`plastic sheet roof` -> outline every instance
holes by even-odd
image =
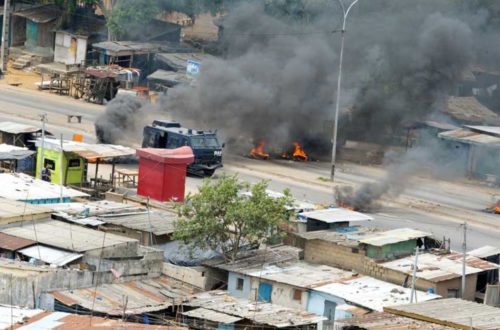
[[[65,152],[72,152],[88,160],[92,160],[110,158],[129,156],[135,155],[136,151],[133,149],[125,146],[106,144],[89,144],[81,142],[63,140],[62,150]],[[58,139],[46,138],[44,142],[44,147],[52,150],[61,151],[61,141]],[[36,144],[37,148],[41,146],[41,139],[37,139]]]
[[[18,160],[26,158],[36,153],[34,152],[36,151],[28,150],[27,148],[14,146],[12,145],[4,144],[0,144],[0,160]]]

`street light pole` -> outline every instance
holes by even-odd
[[[343,17],[341,33],[341,41],[339,59],[339,63],[337,85],[336,106],[335,108],[333,134],[332,156],[331,165],[331,173],[330,178],[332,182],[334,181],[336,162],[337,141],[338,119],[339,115],[340,99],[340,94],[342,73],[343,55],[344,43],[346,28],[346,24],[347,18],[349,13],[352,8],[359,0],[355,0],[351,3],[347,9],[346,9],[344,5],[343,0],[338,0],[343,12]]]

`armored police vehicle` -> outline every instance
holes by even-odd
[[[184,146],[188,146],[192,148],[195,158],[193,163],[188,166],[188,172],[198,175],[204,175],[211,176],[217,168],[222,167],[222,148],[225,146],[220,144],[214,131],[208,131],[198,130],[181,127],[180,123],[172,121],[160,120],[155,120],[152,124],[145,127],[143,131],[143,147],[174,149]]]

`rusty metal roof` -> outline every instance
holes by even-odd
[[[109,329],[120,329],[171,330],[187,330],[187,328],[182,327],[155,325],[149,325],[137,323],[125,322],[118,320],[93,316],[85,315],[79,315],[62,312],[51,312],[38,309],[26,309],[15,306],[2,305],[0,308],[0,329],[10,329],[12,325],[15,329],[48,329],[69,330],[100,329],[98,330]]]
[[[455,141],[464,143],[468,144],[483,145],[496,146],[500,146],[500,137],[488,134],[479,133],[466,128],[460,128],[460,129],[439,133],[437,137],[447,140]]]
[[[104,284],[97,287],[95,303],[93,298],[95,292],[95,288],[88,288],[51,292],[55,299],[68,306],[75,307],[80,306],[84,308],[109,315],[122,315],[124,307],[124,297],[128,297],[125,314],[140,314],[149,312],[162,310],[174,305],[181,304],[186,298],[194,293],[193,290],[187,287],[181,283],[165,276],[156,278],[124,283]]]
[[[445,108],[444,107],[443,112],[458,120],[469,123],[478,123],[483,124],[488,122],[492,123],[496,123],[500,122],[500,117],[494,112],[485,106],[480,103],[474,96],[464,97],[460,97],[450,96],[447,101]]]
[[[384,311],[397,315],[409,317],[414,319],[427,321],[438,324],[447,325],[457,329],[500,329],[500,309],[483,304],[453,298],[451,299],[442,299],[412,304],[388,307],[384,308]]]
[[[375,330],[395,330],[408,329],[431,330],[448,330],[455,329],[450,327],[413,319],[388,313],[378,312],[342,320],[337,320],[336,323],[340,328],[351,326],[352,327],[356,326],[357,328]]]
[[[214,322],[226,324],[231,324],[239,321],[244,318],[234,316],[203,308],[198,308],[196,309],[182,313],[182,314],[186,316],[195,318],[202,319]]]
[[[445,254],[431,253],[424,253],[419,255],[418,260],[418,268],[417,277],[437,283],[455,278],[461,277],[462,273],[462,253],[454,252]],[[498,269],[500,266],[480,259],[472,256],[466,256],[466,275],[483,272],[487,270]],[[380,265],[386,268],[412,275],[413,273],[414,255],[407,257],[383,263]]]
[[[31,240],[17,237],[0,232],[0,248],[3,249],[11,251],[15,251],[23,248],[31,246],[36,244],[36,241]]]
[[[315,324],[327,318],[312,313],[263,302],[250,301],[246,299],[236,298],[228,295],[227,291],[211,291],[197,294],[193,296],[183,305],[193,307],[203,307],[204,309],[211,310],[221,313],[242,318],[249,319],[258,324],[268,325],[278,328],[296,327],[302,325]]]
[[[108,158],[114,158],[135,155],[135,150],[131,148],[119,145],[103,144],[91,144],[73,141],[63,140],[62,149],[65,152],[72,152],[88,160],[92,160]],[[44,142],[44,147],[48,149],[60,151],[61,149],[61,140],[58,139],[46,138]],[[41,146],[41,139],[36,140],[36,147]]]
[[[45,5],[18,11],[13,13],[12,15],[26,18],[36,23],[48,23],[52,21],[57,19],[62,13],[61,9],[54,5]]]

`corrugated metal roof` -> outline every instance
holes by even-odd
[[[153,330],[157,329],[170,330],[188,330],[184,327],[175,327],[156,325],[150,325],[137,323],[125,322],[118,320],[87,315],[78,315],[61,312],[51,312],[35,309],[24,309],[17,306],[12,306],[2,305],[0,308],[0,329],[10,329],[12,325],[16,330],[28,330],[51,329],[63,330],[106,329],[140,329]]]
[[[399,228],[397,229],[376,233],[375,233],[370,236],[360,239],[359,242],[370,245],[375,246],[382,246],[410,240],[430,236],[432,236],[432,234],[421,231],[408,228]]]
[[[328,223],[347,222],[370,221],[374,219],[372,217],[362,213],[350,210],[343,208],[328,208],[330,209],[317,210],[315,211],[299,213],[297,218],[305,220],[311,219]]]
[[[172,71],[167,71],[160,69],[159,69],[147,76],[148,81],[149,80],[156,80],[164,82],[170,85],[171,86],[173,86],[177,84],[189,84],[192,80],[187,77],[185,73],[174,72]]]
[[[17,237],[13,236],[0,232],[0,248],[3,249],[11,251],[16,251],[23,248],[36,244],[36,241],[31,240]]]
[[[195,318],[208,320],[214,322],[226,324],[231,324],[239,321],[244,318],[232,316],[227,314],[203,308],[198,308],[193,310],[186,312],[181,313],[186,316]]]
[[[57,19],[62,13],[61,9],[54,5],[43,5],[45,6],[40,6],[28,9],[18,11],[13,13],[14,16],[24,17],[36,23],[47,23]]]
[[[284,245],[264,250],[253,250],[240,253],[237,259],[231,263],[227,263],[221,258],[204,261],[204,265],[221,269],[228,271],[241,272],[258,267],[293,261],[299,261],[299,255],[302,250],[291,246]]]
[[[314,288],[314,291],[327,293],[343,299],[347,301],[374,311],[383,311],[383,307],[405,304],[410,302],[411,289],[379,280],[368,276],[363,276],[358,278],[332,283]],[[440,295],[432,294],[417,290],[417,301],[426,301],[440,298]]]
[[[249,319],[258,324],[270,325],[279,328],[283,328],[311,324],[315,324],[327,318],[312,313],[262,302],[250,301],[246,299],[237,298],[230,296],[224,291],[211,291],[201,293],[193,296],[183,305],[194,307],[199,307],[242,318]]]
[[[487,245],[468,252],[467,254],[473,256],[483,259],[492,256],[499,255],[500,253],[500,248],[492,246]]]
[[[451,252],[452,253],[440,255],[431,253],[427,253],[419,254],[418,261],[418,268],[417,277],[425,279],[434,282],[440,282],[455,278],[461,277],[462,273],[462,253]],[[466,275],[470,274],[479,273],[486,270],[497,269],[499,266],[472,256],[467,256],[466,261]],[[404,258],[395,260],[380,264],[383,267],[402,272],[411,275],[413,274],[414,255]]]
[[[2,121],[4,122],[0,122],[0,132],[4,132],[12,134],[31,133],[41,132],[41,128],[19,123],[6,121]]]
[[[469,123],[497,123],[500,121],[500,117],[494,112],[485,106],[480,103],[474,96],[462,97],[450,96],[447,101],[447,103],[443,111],[455,119]]]
[[[456,141],[469,144],[481,145],[500,146],[500,137],[495,136],[491,135],[478,133],[465,128],[461,128],[456,130],[443,132],[438,134],[438,137],[447,140]]]
[[[419,303],[383,308],[386,312],[415,319],[429,321],[437,324],[448,325],[458,329],[500,329],[500,309],[486,305],[459,299],[441,299],[437,300],[429,301]]]
[[[29,219],[30,220],[46,219],[50,218],[51,209],[39,205],[29,204],[22,202],[0,197],[0,223],[3,224]],[[1,196],[1,190],[0,193]]]
[[[26,158],[36,153],[34,152],[36,151],[28,150],[27,148],[19,147],[11,145],[4,144],[0,144],[0,160],[18,160]]]
[[[138,244],[137,240],[110,233],[106,233],[76,225],[69,224],[61,221],[52,220],[48,221],[40,221],[35,224],[35,229],[31,224],[30,226],[3,228],[1,232],[18,237],[35,240],[44,245],[55,247],[70,251],[78,252],[82,252],[99,249],[105,247],[118,246],[124,244]]]
[[[488,134],[493,135],[500,137],[500,126],[477,126],[465,125],[464,127],[468,128],[471,130],[480,132]]]
[[[43,313],[43,310],[35,309],[27,309],[15,306],[0,305],[0,329],[9,329],[11,325],[15,325],[21,322],[26,319],[34,316]],[[12,319],[12,324],[11,322]]]
[[[202,61],[216,58],[213,56],[208,54],[198,53],[160,53],[155,56],[155,59],[159,60],[163,62],[169,66],[175,71],[186,71],[187,65],[187,61],[190,60],[198,62],[202,62]]]
[[[0,189],[0,197],[13,200],[24,201],[29,201],[53,199],[59,199],[61,196],[61,186],[37,179],[28,175],[21,173],[0,173],[0,185],[3,189]],[[88,197],[89,195],[78,190],[62,187],[62,198]]]
[[[136,55],[156,53],[160,52],[162,48],[160,44],[152,43],[148,43],[129,41],[103,41],[105,42],[94,43],[92,46],[93,48],[102,50],[106,52],[106,54],[111,55],[121,56]]]
[[[428,330],[452,330],[453,328],[428,322],[413,319],[406,317],[398,316],[388,313],[371,313],[369,314],[342,320],[336,320],[336,325],[342,329],[349,326],[353,327],[355,326],[360,329],[381,330],[400,330],[404,329],[409,330],[409,329]]]
[[[170,213],[158,211],[149,211],[149,215],[147,211],[141,213],[126,215],[102,215],[98,216],[98,219],[103,222],[145,232],[151,232],[155,235],[161,235],[170,234],[175,231],[175,222],[178,218],[176,216]]]
[[[82,257],[83,255],[64,251],[57,249],[39,245],[33,246],[19,250],[18,252],[26,256],[37,259],[54,266],[59,267],[65,266],[65,265]]]
[[[102,313],[109,315],[122,315],[124,307],[124,297],[128,297],[125,314],[139,314],[162,310],[174,305],[181,304],[186,298],[194,293],[192,290],[182,283],[174,280],[165,276],[156,278],[124,283],[107,284],[103,284],[97,287],[97,291],[93,288],[78,289],[52,292],[53,297],[67,306],[79,306]],[[96,298],[94,302],[94,292]]]
[[[291,262],[278,265],[272,265],[261,267],[255,267],[243,270],[239,270],[238,272],[249,276],[256,277],[264,280],[287,284],[292,286],[306,289],[313,288],[337,281],[352,279],[355,275],[351,272],[336,268],[324,265],[311,264],[304,262]]]
[[[71,152],[77,154],[85,159],[92,160],[106,158],[111,158],[135,155],[135,150],[131,148],[119,145],[103,144],[89,144],[81,142],[63,140],[63,147],[64,152]],[[61,140],[49,138],[46,138],[44,142],[44,147],[48,149],[59,151],[61,150]],[[35,143],[37,147],[41,146],[41,139],[38,139]]]

